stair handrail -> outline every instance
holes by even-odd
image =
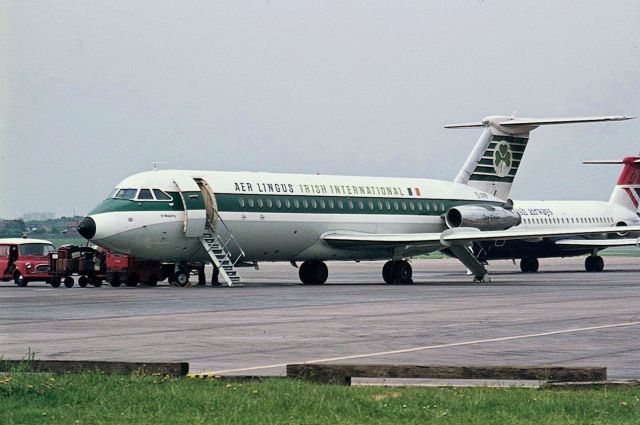
[[[240,253],[236,259],[232,262],[234,266],[241,258],[245,256],[245,253],[242,247],[228,227],[216,209],[214,212],[216,218],[214,221],[217,226],[218,221],[222,226],[227,234],[227,239],[225,242],[220,231],[217,231],[218,235],[217,236],[223,244],[222,243],[222,248],[226,249],[227,245],[232,241]],[[215,226],[210,220],[209,224],[213,230]]]

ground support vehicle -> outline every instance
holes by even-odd
[[[55,249],[51,241],[25,238],[7,238],[5,239],[0,239],[0,280],[5,281],[13,280],[16,285],[22,287],[33,281],[42,281],[50,283],[49,264],[49,254]]]
[[[139,260],[124,254],[106,253],[106,281],[110,283],[114,288],[124,284],[129,287],[134,287],[140,284],[151,286],[155,286],[167,277],[167,267],[158,261],[149,261]]]
[[[105,254],[93,248],[70,245],[65,245],[50,254],[49,259],[50,279],[52,287],[59,287],[62,281],[65,287],[70,288],[74,286],[75,282],[73,276],[78,275],[78,283],[82,288],[90,285],[97,287],[101,286],[105,276]]]

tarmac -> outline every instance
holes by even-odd
[[[398,363],[431,365],[606,366],[612,379],[640,379],[640,258],[605,257],[605,273],[584,273],[583,258],[541,260],[540,273],[524,274],[512,262],[496,261],[489,266],[493,282],[475,285],[457,260],[413,260],[415,284],[400,286],[382,284],[381,271],[383,262],[329,263],[329,282],[321,286],[303,286],[298,283],[297,272],[290,264],[261,264],[261,270],[239,269],[246,284],[241,288],[213,287],[173,288],[162,283],[157,287],[52,288],[41,282],[20,289],[9,282],[0,283],[0,358],[17,360],[32,355],[41,360],[188,361],[192,372],[249,375],[284,375],[286,364],[306,362],[373,363]]]

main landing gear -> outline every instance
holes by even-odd
[[[388,284],[409,284],[413,283],[412,276],[412,268],[408,261],[402,260],[397,261],[388,261],[383,267],[382,273],[384,281]]]
[[[535,273],[538,271],[539,267],[539,262],[537,258],[533,257],[529,257],[527,258],[522,258],[520,261],[520,268],[523,273]]]
[[[602,272],[604,269],[604,261],[602,257],[597,255],[592,255],[585,258],[585,270],[588,272]]]
[[[320,285],[325,283],[328,277],[328,271],[327,267],[325,263],[321,261],[311,260],[303,262],[299,269],[299,275],[300,279],[303,284],[312,285]]]

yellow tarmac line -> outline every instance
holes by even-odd
[[[444,344],[422,346],[410,348],[389,351],[360,354],[302,361],[293,361],[286,363],[274,364],[242,368],[221,370],[197,373],[191,373],[187,376],[194,377],[212,377],[228,373],[261,370],[281,367],[285,367],[289,364],[324,363],[329,362],[356,359],[407,353],[433,349],[481,344],[495,342],[499,342],[541,337],[596,330],[607,329],[640,325],[640,321],[633,321],[614,324],[576,328],[554,331],[511,336],[479,340],[468,341]]]

